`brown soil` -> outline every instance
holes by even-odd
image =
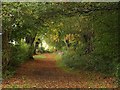
[[[9,79],[4,80],[2,84],[2,88],[116,88],[117,86],[114,79],[110,77],[106,77],[102,76],[99,74],[94,73],[90,73],[83,71],[78,74],[69,72],[65,72],[64,70],[60,68],[56,65],[56,61],[54,59],[54,55],[52,54],[43,54],[48,58],[41,60],[37,60],[29,61],[23,64],[18,68],[16,73],[13,77],[8,80]]]

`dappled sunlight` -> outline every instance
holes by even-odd
[[[45,50],[49,49],[49,45],[47,44],[45,40],[43,40],[42,45],[43,43],[43,48],[44,46]]]
[[[1,52],[2,54],[2,62],[0,66],[3,70],[2,71],[3,82],[2,83],[2,88],[63,88],[116,88],[120,83],[120,66],[118,58],[120,55],[118,54],[119,50],[118,48],[119,44],[118,39],[119,39],[118,26],[118,13],[119,9],[118,7],[118,3],[100,3],[102,2],[94,3],[80,3],[82,2],[74,3],[64,3],[66,2],[60,3],[48,2],[22,3],[18,3],[2,2],[2,23],[3,31],[0,35],[1,36],[0,41],[2,41],[2,45],[0,44],[2,48]]]
[[[44,55],[33,55],[33,57],[36,61],[36,58],[38,60],[39,59],[43,59],[47,57]]]

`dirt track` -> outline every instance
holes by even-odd
[[[4,80],[2,84],[2,87],[5,88],[34,88],[32,87],[41,88],[103,88],[114,88],[116,87],[115,80],[109,77],[110,78],[105,78],[98,74],[94,73],[79,72],[81,73],[79,74],[75,74],[69,73],[64,71],[56,65],[56,61],[54,59],[54,55],[50,54],[46,54],[44,55],[48,58],[41,60],[39,60],[29,61],[23,64],[18,68],[16,73],[13,77],[8,80]]]

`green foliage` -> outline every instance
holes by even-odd
[[[50,3],[46,2],[40,3],[23,3],[17,2],[15,3],[2,3],[2,13],[3,33],[7,31],[8,31],[8,33],[7,37],[9,37],[7,43],[10,41],[14,41],[18,42],[18,45],[12,45],[11,48],[11,58],[8,51],[4,52],[3,53],[3,59],[5,58],[10,59],[9,66],[17,66],[21,63],[25,61],[28,57],[32,56],[34,49],[33,45],[30,46],[24,43],[25,42],[20,42],[21,39],[26,38],[26,36],[34,37],[37,35],[36,34],[46,40],[46,42],[54,47],[54,46],[58,49],[64,48],[63,49],[64,53],[62,62],[67,66],[74,69],[94,70],[99,71],[103,73],[111,74],[115,73],[118,60],[118,35],[117,31],[118,27],[118,10],[114,10],[117,8],[117,3]],[[92,42],[94,49],[94,51],[88,54],[84,54],[86,45],[85,40],[83,40],[83,35],[89,32],[94,30],[95,35]],[[65,36],[69,34],[74,34],[72,35],[78,34],[78,37],[75,37],[75,40],[70,40],[71,46],[68,50],[69,51],[64,51],[68,49],[65,48],[66,45],[64,41]],[[41,52],[45,52],[43,47],[42,49],[41,47]],[[74,41],[79,43],[74,45]],[[76,50],[72,49],[77,46]],[[4,60],[3,63],[5,62]],[[118,71],[119,73],[119,68]]]
[[[66,66],[72,68],[74,68],[76,65],[77,61],[79,61],[79,60],[76,56],[78,55],[74,54],[76,53],[71,51],[67,51],[63,53],[65,54],[62,56],[62,62],[60,63],[62,63]],[[69,52],[69,53],[68,54],[68,52]]]
[[[2,74],[2,78],[8,78],[12,77],[15,73],[16,70],[14,70],[16,69],[10,66],[7,68],[10,68],[6,70],[5,73]]]
[[[28,57],[26,58],[30,59],[33,59],[32,55],[34,54],[34,46],[33,45],[31,46],[26,44],[27,47],[29,47],[28,51],[27,55],[28,53]]]
[[[30,56],[34,55],[33,54],[33,50],[35,50],[31,47],[29,46],[31,45],[27,45],[25,42],[21,41],[19,44],[15,45],[12,45],[11,43],[11,50],[12,50],[10,54],[10,60],[7,66],[7,70],[6,70],[4,74],[3,72],[3,78],[8,78],[14,75],[16,70],[16,66],[17,67],[24,62],[30,58]]]
[[[110,58],[110,57],[103,54],[93,54],[91,60],[91,62],[93,62],[92,66],[94,67],[93,70],[99,71],[107,75],[115,75],[116,68],[116,64],[114,60],[115,59]],[[89,64],[88,67],[89,69]]]
[[[97,11],[89,15],[90,19],[88,19],[88,21],[86,25],[88,25],[88,27],[78,27],[82,30],[81,35],[82,38],[82,34],[87,33],[89,31],[93,30],[95,34],[92,42],[91,43],[93,44],[94,50],[88,54],[83,53],[85,52],[86,43],[80,39],[82,43],[77,45],[79,46],[78,47],[77,49],[73,54],[72,50],[67,52],[63,57],[63,59],[62,63],[63,63],[67,66],[74,69],[92,70],[104,73],[106,75],[113,75],[115,76],[117,70],[118,60],[118,55],[119,57],[118,50],[119,50],[118,47],[119,46],[118,43],[118,17],[117,10],[115,11],[112,10],[108,12],[105,12],[104,10],[102,11]],[[86,16],[84,17],[83,15],[83,18],[86,18]],[[91,27],[91,29],[87,28],[90,27]],[[88,24],[91,23],[93,24]]]
[[[87,70],[94,71],[92,70],[96,71],[101,72],[107,75],[115,75],[116,67],[117,64],[108,56],[98,54],[94,54],[80,55],[81,51],[80,53],[76,52],[78,53],[74,52],[75,53],[68,51],[67,54],[63,55],[63,59],[61,63],[63,63],[68,67],[70,68],[79,70],[79,69],[83,70]]]
[[[23,63],[27,58],[28,60],[29,55],[28,57],[29,53],[31,53],[29,50],[29,48],[30,46],[23,42],[22,42],[18,45],[14,45],[10,48],[12,48],[11,56],[10,65],[13,66],[17,66],[21,63]]]
[[[116,75],[118,79],[118,86],[120,86],[120,64],[118,64],[117,69]]]

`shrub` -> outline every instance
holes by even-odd
[[[85,65],[86,67],[86,62],[87,58],[84,56],[80,56],[82,55],[77,53],[77,55],[75,51],[66,51],[63,56],[62,59],[63,59],[62,62],[63,63],[68,67],[74,69],[84,69]]]
[[[120,86],[120,64],[118,64],[117,67],[117,71],[116,75],[118,79],[117,82],[118,80],[118,86]]]
[[[93,70],[102,72],[103,73],[107,75],[115,75],[116,68],[116,64],[113,58],[110,57],[103,54],[92,54],[92,58],[91,61],[95,63],[94,64],[93,66],[94,66]]]
[[[29,45],[26,44],[22,42],[18,45],[13,45],[11,48],[12,52],[11,50],[11,55],[10,66],[16,66],[20,64],[21,63],[23,63],[29,56],[29,52],[28,54],[29,50]]]
[[[31,57],[29,56],[32,56],[34,49],[34,47],[32,47],[24,42],[21,42],[21,43],[17,45],[13,45],[11,44],[10,48],[11,46],[10,58],[9,62],[7,66],[7,70],[3,73],[3,78],[8,78],[14,75],[16,70],[16,67],[19,66],[19,65],[27,60],[29,60],[27,59]]]
[[[62,64],[63,63],[70,68],[78,70],[80,69],[84,70],[97,71],[101,72],[107,75],[115,75],[116,68],[116,64],[113,58],[110,57],[103,54],[93,54],[95,53],[87,54],[80,54],[81,52],[80,50],[80,53],[76,52],[67,51],[69,52],[64,53],[63,58]]]

